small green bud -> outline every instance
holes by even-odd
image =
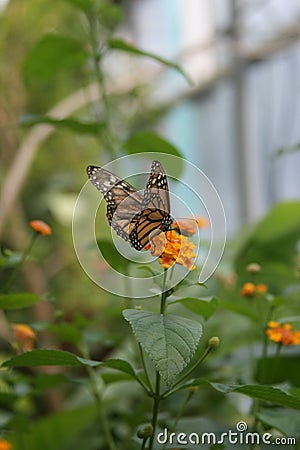
[[[213,348],[217,348],[219,345],[220,341],[219,337],[215,336],[211,338],[210,338],[208,342],[208,347]]]
[[[137,310],[142,310],[142,307],[140,305],[136,305],[135,308]]]
[[[141,439],[144,439],[152,436],[153,432],[153,426],[150,424],[146,424],[139,428],[137,432],[137,436]]]

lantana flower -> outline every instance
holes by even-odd
[[[0,450],[12,450],[13,447],[12,446],[10,442],[5,439],[0,439]]]
[[[268,321],[268,327],[266,330],[266,334],[268,335],[269,339],[276,343],[284,345],[296,345],[300,344],[300,331],[296,330],[292,330],[292,325],[288,323],[283,323],[282,326],[279,322],[273,321]]]
[[[255,284],[251,282],[248,282],[244,284],[240,292],[241,292],[241,295],[245,297],[253,297],[257,294],[262,294],[266,293],[268,289],[267,285],[266,285],[262,283],[255,285]]]
[[[173,225],[173,229],[181,234],[189,236],[189,235],[193,235],[197,232],[197,227],[200,228],[204,228],[208,226],[208,222],[206,218],[201,216],[196,216],[195,219],[180,219],[174,222]]]
[[[41,220],[31,220],[29,223],[30,226],[35,232],[44,236],[47,236],[52,234],[52,230],[50,226],[48,224]]]
[[[161,266],[166,269],[172,267],[176,263],[181,265],[191,270],[195,270],[194,260],[197,256],[194,251],[196,246],[185,236],[181,234],[178,234],[175,230],[171,230],[164,233],[160,233],[154,236],[151,240],[151,252],[153,256],[159,256],[158,260]]]

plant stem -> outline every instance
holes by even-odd
[[[103,119],[105,128],[105,132],[103,136],[105,137],[105,143],[110,153],[110,155],[113,159],[115,156],[115,151],[114,147],[112,143],[112,139],[110,127],[110,110],[108,98],[106,91],[105,82],[103,72],[101,68],[101,59],[103,55],[99,50],[100,35],[99,34],[99,23],[96,16],[92,12],[86,16],[89,22],[90,32],[90,38],[92,49],[92,54],[94,69],[95,76],[101,92],[103,107],[104,115]],[[97,120],[101,121],[102,117],[97,113]]]
[[[186,373],[181,376],[176,382],[173,386],[172,390],[168,392],[166,392],[163,396],[163,398],[165,398],[172,394],[174,392],[174,388],[177,386],[194,371],[197,366],[205,359],[212,349],[213,347],[208,346],[203,354],[200,358],[200,359],[195,362]]]
[[[155,393],[153,409],[152,417],[152,421],[153,433],[151,437],[150,438],[148,450],[152,450],[153,448],[154,441],[157,423],[158,414],[160,401],[160,381],[161,381],[159,372],[156,372],[156,382]]]
[[[16,276],[20,269],[20,268],[28,256],[31,251],[34,244],[39,234],[35,232],[34,233],[26,250],[23,254],[20,260],[14,268],[3,289],[3,291],[7,291],[11,285]]]
[[[163,283],[161,296],[161,300],[160,313],[164,315],[165,313],[166,305],[167,293],[166,289],[167,273],[167,269],[164,269]]]
[[[97,378],[93,368],[87,365],[87,371],[89,376],[91,388],[94,398],[96,405],[97,405],[99,417],[103,430],[108,446],[109,450],[117,450],[108,424],[107,418],[105,414],[102,397],[98,388]],[[82,348],[81,351],[83,357],[90,360],[90,355],[86,349]]]
[[[159,408],[161,397],[160,393],[161,379],[160,375],[158,371],[156,371],[156,380],[155,389],[154,402],[152,416],[152,421],[153,433],[150,438],[148,450],[152,450],[153,448],[156,430],[157,425],[157,421]],[[164,269],[164,273],[162,286],[161,301],[160,310],[160,314],[164,315],[165,314],[167,294],[166,289],[167,273],[167,269]]]

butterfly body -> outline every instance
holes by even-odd
[[[148,243],[152,233],[162,232],[167,231],[173,221],[170,212],[170,202],[167,178],[161,164],[157,161],[153,161],[151,168],[151,172],[143,196],[130,184],[105,169],[95,166],[87,166],[87,173],[92,184],[103,194],[107,204],[107,210],[106,215],[109,223],[119,236],[129,243],[137,250],[143,250]]]

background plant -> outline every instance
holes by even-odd
[[[28,159],[30,171],[15,176],[8,192],[26,178],[21,197],[17,197],[3,236],[1,284],[5,290],[1,296],[3,340],[1,349],[5,367],[16,367],[13,371],[2,368],[1,395],[3,434],[17,449],[52,448],[132,448],[152,445],[142,422],[151,422],[154,399],[145,395],[147,383],[146,368],[153,387],[158,363],[148,348],[141,361],[127,323],[120,314],[127,301],[113,298],[90,283],[75,262],[69,225],[74,199],[86,179],[84,169],[88,163],[138,151],[159,151],[180,155],[178,149],[144,127],[144,123],[154,123],[163,111],[149,112],[144,103],[147,87],[128,83],[121,91],[110,85],[111,75],[105,65],[105,58],[112,55],[121,67],[123,58],[150,57],[182,74],[180,67],[144,52],[133,45],[119,39],[118,32],[121,21],[121,9],[111,2],[74,1],[58,3],[54,15],[52,2],[39,2],[19,10],[16,2],[10,6],[1,27],[3,51],[7,51],[12,21],[18,20],[18,31],[24,38],[15,45],[2,76],[6,94],[2,109],[8,125],[2,136],[2,176],[6,179],[6,169],[10,169],[12,153],[16,165],[18,143],[26,138],[27,128],[50,126],[56,130],[33,160]],[[265,330],[268,319],[292,323],[299,330],[299,276],[297,254],[299,235],[299,201],[278,206],[244,237],[233,242],[227,268],[211,280],[207,289],[194,285],[192,279],[167,296],[171,311],[184,317],[176,327],[192,322],[197,323],[198,337],[201,324],[208,319],[199,345],[188,367],[176,378],[169,380],[171,386],[192,369],[189,380],[171,388],[175,391],[161,402],[157,425],[185,431],[223,431],[243,417],[254,429],[278,431],[287,437],[299,434],[299,350],[295,345],[276,352],[276,344],[267,341]],[[26,253],[32,231],[26,223],[37,216],[52,224],[53,234],[37,243],[8,288],[5,284]],[[37,334],[34,343],[39,349],[12,357],[20,348],[9,325],[26,323]],[[124,313],[135,331],[135,317],[144,315],[145,329],[149,320],[158,317],[159,302],[157,298],[152,302],[142,302],[143,309]],[[85,100],[63,115],[52,109],[55,103],[87,87]],[[267,285],[268,292],[248,298],[240,294],[245,282]],[[220,336],[221,345],[202,365],[196,365],[203,356],[210,336]],[[20,87],[20,78],[13,72],[26,52],[22,70],[26,91]],[[254,276],[247,271],[247,265],[254,262],[260,264],[262,270]],[[22,114],[21,127],[10,127]],[[148,346],[143,333],[138,339],[140,345]],[[251,398],[251,406],[246,408],[241,399]],[[32,28],[32,35],[26,32],[25,25]],[[44,29],[58,31],[44,34]],[[105,230],[98,239],[106,237]],[[51,365],[52,369],[39,369]],[[46,16],[45,7],[51,14]]]

